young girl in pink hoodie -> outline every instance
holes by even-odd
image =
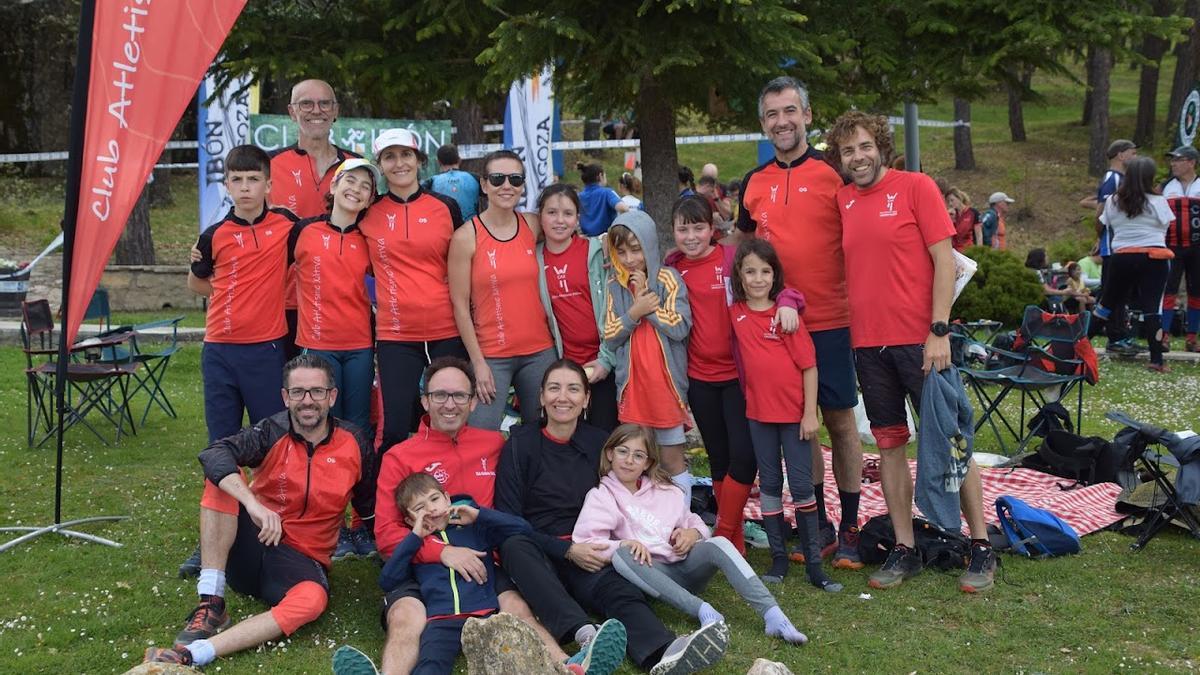
[[[808,638],[791,624],[769,591],[728,539],[713,536],[700,518],[685,507],[678,488],[661,464],[660,450],[652,430],[633,424],[624,424],[615,429],[602,450],[599,464],[600,484],[588,493],[571,537],[575,543],[601,543],[607,547],[598,553],[609,559],[616,571],[647,594],[697,618],[702,626],[724,621],[722,614],[694,594],[704,587],[719,569],[737,592],[764,617],[766,634],[796,644],[805,644]]]

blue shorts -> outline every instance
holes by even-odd
[[[854,354],[851,345],[849,328],[837,328],[820,331],[814,331],[810,333],[815,349],[818,372],[818,403],[820,407],[833,410],[847,409],[855,407],[858,401]]]

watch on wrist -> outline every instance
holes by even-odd
[[[930,332],[937,337],[944,337],[950,333],[950,327],[946,321],[936,321],[931,324],[930,328]]]

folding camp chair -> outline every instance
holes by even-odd
[[[178,327],[184,316],[182,316],[137,325],[133,327],[132,347],[129,358],[132,362],[144,365],[144,371],[134,373],[136,383],[130,393],[131,398],[139,392],[146,392],[149,398],[140,421],[143,426],[151,409],[156,403],[171,419],[177,416],[163,386],[163,379],[172,356],[179,350],[178,337]],[[164,329],[170,327],[170,338],[162,343],[156,339],[156,329]]]
[[[954,339],[959,343],[954,352],[965,355],[984,353],[983,359],[964,358],[960,368],[967,385],[973,391],[982,410],[975,424],[976,434],[986,424],[993,430],[1002,452],[1009,455],[1004,430],[1016,443],[1016,453],[1022,452],[1039,430],[1026,430],[1027,408],[1031,402],[1038,410],[1053,401],[1066,400],[1073,390],[1076,395],[1075,430],[1082,434],[1083,382],[1094,383],[1097,375],[1094,359],[1077,358],[1081,342],[1086,343],[1089,314],[1064,314],[1047,312],[1036,306],[1027,306],[1011,350],[974,342],[959,334]],[[1000,406],[1012,392],[1019,392],[1019,423],[1014,425]],[[988,387],[999,388],[993,394]]]
[[[1137,468],[1150,477],[1156,486],[1156,494],[1147,513],[1138,538],[1131,546],[1131,550],[1141,550],[1164,527],[1173,520],[1181,521],[1195,539],[1200,539],[1200,520],[1196,508],[1200,498],[1200,437],[1194,436],[1186,438],[1156,426],[1136,421],[1121,411],[1112,410],[1105,417],[1126,426],[1114,439],[1114,443],[1126,444],[1125,463],[1127,468]],[[1164,455],[1149,446],[1162,445],[1168,452]],[[1165,468],[1174,467],[1174,481]],[[1161,503],[1157,498],[1159,490],[1163,497]]]
[[[109,442],[87,418],[95,410],[115,428],[115,440],[119,441],[128,420],[130,433],[134,433],[132,417],[128,407],[129,394],[128,381],[142,366],[138,363],[67,362],[66,371],[66,394],[64,400],[65,409],[61,418],[56,410],[55,385],[57,374],[57,345],[54,339],[54,322],[47,300],[23,302],[22,340],[26,357],[27,401],[27,444],[39,447],[56,434],[58,425],[62,425],[64,433],[77,424],[82,424],[104,443]],[[72,354],[96,353],[106,347],[115,345],[127,339],[123,334],[105,339],[91,338],[71,347]]]
[[[98,321],[100,331],[106,331],[111,330],[111,311],[108,292],[105,288],[97,288],[94,292],[85,311],[83,319],[84,323],[94,320]]]

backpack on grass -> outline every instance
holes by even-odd
[[[920,555],[924,566],[940,570],[960,569],[964,567],[970,544],[969,540],[960,533],[954,533],[943,530],[923,518],[913,517],[913,524],[916,547]],[[890,516],[884,514],[872,518],[860,529],[859,550],[863,562],[870,564],[882,564],[896,542]]]
[[[1014,496],[1002,496],[996,499],[995,506],[1001,528],[1013,550],[1027,557],[1042,558],[1078,553],[1081,549],[1080,537],[1070,525],[1050,511],[1034,507]]]

